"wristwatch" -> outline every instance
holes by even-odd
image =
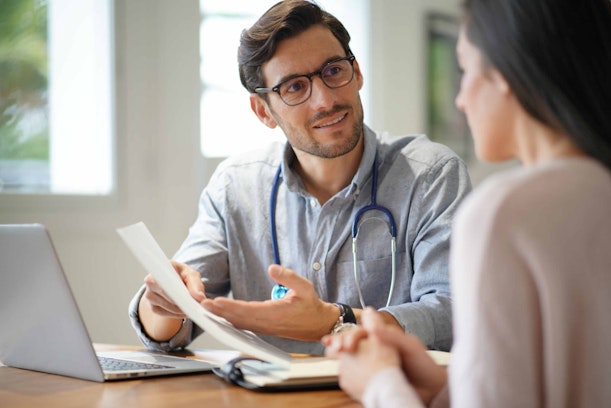
[[[335,334],[340,333],[344,331],[350,330],[357,327],[357,321],[353,311],[351,307],[345,304],[337,303],[333,304],[338,307],[340,312],[340,315],[331,332],[331,334]]]

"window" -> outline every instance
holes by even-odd
[[[0,193],[35,193],[97,195],[110,194],[115,187],[113,170],[112,65],[111,27],[112,1],[84,0],[76,2],[69,0],[1,0],[0,6],[0,56]]]
[[[200,28],[200,43],[202,91],[201,104],[201,146],[202,154],[207,157],[225,157],[238,152],[250,150],[273,140],[285,140],[284,133],[278,128],[271,130],[261,123],[251,110],[247,92],[242,86],[239,79],[237,60],[237,51],[241,31],[250,26],[270,7],[279,0],[263,0],[255,2],[247,0],[200,0],[200,8],[202,15],[202,22]],[[361,67],[367,76],[366,62],[368,58],[367,27],[366,20],[367,12],[365,0],[327,0],[316,2],[324,9],[335,15],[346,27],[352,36],[351,47],[357,58]],[[361,92],[361,97],[367,118],[367,91],[366,87]]]

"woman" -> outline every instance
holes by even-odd
[[[611,143],[611,1],[593,0],[578,3],[568,0],[466,0],[457,49],[459,64],[464,72],[455,105],[466,114],[474,139],[476,152],[480,159],[497,162],[517,157],[524,166],[489,178],[465,201],[456,218],[452,237],[451,282],[453,290],[455,339],[449,373],[435,365],[417,339],[385,325],[373,310],[367,310],[362,317],[363,326],[350,332],[323,338],[327,355],[340,358],[340,386],[366,406],[422,406],[501,407],[611,407]]]

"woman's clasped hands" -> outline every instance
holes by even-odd
[[[326,348],[325,353],[327,357],[337,358],[340,362],[339,382],[341,387],[354,399],[362,400],[368,386],[376,386],[375,376],[380,376],[380,380],[387,376],[399,377],[400,381],[408,383],[424,405],[428,406],[435,396],[445,387],[447,380],[446,368],[437,365],[433,359],[428,355],[426,347],[414,336],[404,333],[400,328],[385,324],[381,316],[372,308],[368,307],[363,312],[361,326],[349,331],[323,337],[322,342]]]

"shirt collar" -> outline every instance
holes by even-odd
[[[362,158],[356,173],[353,178],[350,185],[339,194],[346,196],[353,194],[359,194],[362,187],[368,180],[371,176],[372,169],[374,161],[376,155],[377,139],[375,132],[366,125],[364,125],[364,150]],[[301,180],[297,173],[293,170],[292,165],[296,160],[296,156],[290,144],[286,143],[284,148],[283,157],[281,165],[281,176],[288,189],[292,191],[299,191],[306,195],[305,189]]]
[[[364,128],[364,149],[363,156],[360,163],[347,194],[359,193],[365,183],[368,181],[372,174],[372,170],[377,151],[377,138],[375,132],[365,125]]]

